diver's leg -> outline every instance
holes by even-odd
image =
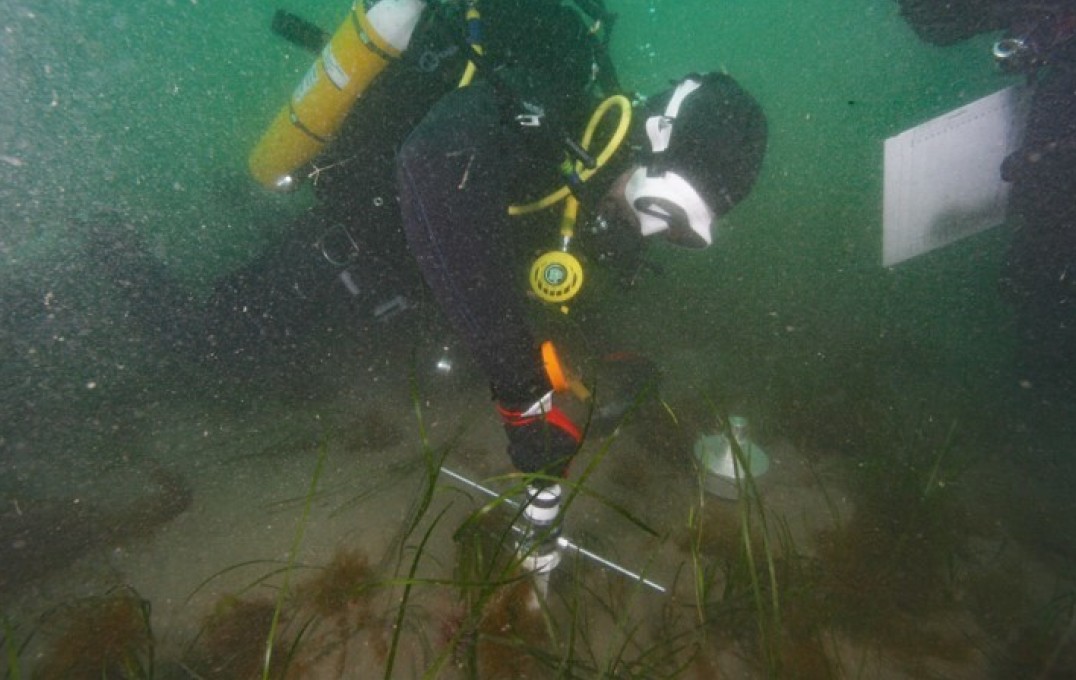
[[[511,232],[506,207],[519,173],[521,151],[515,133],[501,122],[492,90],[481,84],[449,93],[428,115],[400,149],[397,166],[403,219],[408,242],[425,279],[456,330],[489,377],[498,400],[520,402],[537,399],[547,388],[536,347],[521,310],[518,273],[512,265]]]
[[[511,246],[512,235],[506,208],[528,161],[516,132],[502,121],[495,95],[488,86],[477,85],[449,93],[406,141],[399,154],[398,165],[402,214],[409,245],[430,288],[462,340],[466,343],[490,381],[509,440],[508,452],[518,470],[561,473],[580,442],[579,431],[551,402],[551,389],[540,355],[523,314],[520,281]]]
[[[1016,226],[1005,266],[1003,283],[1015,307],[1020,339],[1023,368],[1029,381],[1044,397],[1076,404],[1076,201],[1072,200],[1076,192],[1076,49],[1074,45],[1068,63],[1058,64],[1045,74],[1035,91],[1022,149],[1006,163],[1013,182],[1012,203]]]

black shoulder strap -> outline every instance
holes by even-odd
[[[601,29],[593,33],[596,37],[595,43],[595,56],[599,70],[599,83],[606,95],[610,95],[623,93],[617,74],[615,66],[610,57],[608,47],[618,15],[607,10],[605,6],[604,0],[571,0],[593,23],[592,25]]]

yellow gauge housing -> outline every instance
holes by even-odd
[[[545,302],[562,303],[569,301],[580,291],[584,281],[583,266],[574,255],[561,251],[549,251],[537,258],[531,266],[530,277],[531,288],[535,295]]]

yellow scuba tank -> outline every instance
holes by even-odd
[[[281,191],[293,188],[299,183],[292,173],[315,157],[338,130],[354,103],[388,64],[405,50],[425,5],[424,0],[381,0],[365,11],[361,0],[355,0],[350,12],[292,94],[288,104],[283,107],[251,153],[248,166],[254,179],[267,188]]]

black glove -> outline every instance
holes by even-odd
[[[552,403],[552,391],[539,401],[522,407],[499,404],[497,408],[502,418],[509,441],[508,452],[515,467],[524,473],[542,473],[563,477],[569,464],[582,442],[582,433],[563,411]]]

